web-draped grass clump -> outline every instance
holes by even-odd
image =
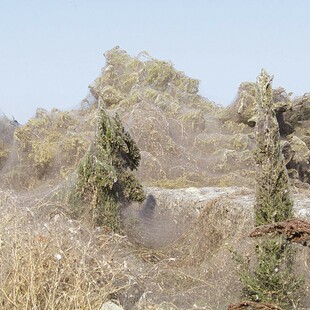
[[[255,158],[257,166],[256,177],[257,186],[255,206],[255,222],[256,226],[275,223],[291,219],[293,215],[293,203],[290,196],[288,177],[281,150],[280,141],[279,128],[272,98],[272,89],[271,85],[272,79],[263,69],[257,80],[256,91],[256,101],[258,114],[256,138],[257,148],[255,154]],[[291,309],[298,304],[301,294],[301,289],[303,281],[294,274],[293,267],[295,252],[291,243],[282,236],[266,236],[256,242],[256,252],[257,260],[254,267],[241,261],[243,268],[240,274],[240,278],[244,285],[243,294],[248,298],[253,301],[260,303],[271,303],[276,304],[286,309]]]
[[[5,164],[7,159],[8,159],[10,152],[11,145],[12,145],[15,127],[14,126],[8,118],[4,115],[0,115],[0,170]]]
[[[111,117],[106,112],[103,99],[99,98],[99,114],[97,131],[95,141],[90,150],[80,164],[78,170],[78,177],[77,190],[81,198],[90,205],[90,211],[92,219],[95,225],[104,226],[116,231],[120,231],[120,204],[125,205],[132,201],[142,201],[146,198],[142,187],[132,172],[132,171],[138,167],[141,158],[139,150],[135,142],[124,128],[118,116]]]
[[[1,168],[7,158],[9,154],[9,148],[7,144],[1,139],[0,140],[0,166]]]
[[[174,109],[181,107],[183,99],[196,105],[200,104],[206,109],[214,106],[199,96],[198,95],[199,80],[187,77],[183,72],[176,70],[171,62],[158,60],[153,58],[146,52],[142,52],[136,57],[130,57],[125,51],[116,47],[105,53],[106,61],[107,62],[102,75],[96,79],[90,87],[91,92],[95,98],[101,97],[105,102],[107,108],[118,104],[129,106],[144,100],[148,102],[167,102],[169,106],[175,105]]]
[[[7,177],[9,184],[16,184],[16,187],[28,189],[37,185],[42,181],[50,179],[59,175],[63,177],[73,171],[74,171],[77,164],[85,153],[88,147],[89,143],[85,134],[77,132],[76,129],[81,122],[76,114],[53,109],[50,113],[42,109],[37,109],[36,117],[32,118],[24,125],[17,128],[14,135],[18,148],[18,159],[11,172]]]

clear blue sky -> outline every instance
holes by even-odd
[[[303,0],[172,0],[6,0],[0,0],[0,110],[9,116],[14,115],[19,121],[24,122],[34,114],[37,107],[68,109],[75,107],[88,94],[88,85],[98,76],[105,63],[103,53],[117,44],[133,56],[144,49],[154,57],[164,60],[171,60],[176,68],[201,81],[200,93],[219,104],[226,105],[233,101],[240,83],[244,81],[254,81],[262,67],[275,76],[274,86],[282,86],[297,96],[310,91],[310,1]]]

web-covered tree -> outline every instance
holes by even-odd
[[[131,137],[129,133],[125,131],[120,119],[117,114],[113,117],[109,116],[106,111],[104,101],[99,97],[98,104],[99,112],[97,130],[94,144],[81,163],[78,170],[78,191],[84,202],[89,203],[92,219],[96,225],[108,227],[114,231],[121,231],[120,218],[120,206],[133,201],[142,202],[145,198],[145,194],[141,185],[134,175],[132,171],[138,167],[141,158],[139,150],[135,142]]]
[[[293,205],[290,194],[287,171],[282,155],[280,141],[279,127],[276,116],[275,107],[273,100],[272,88],[271,84],[273,78],[268,75],[263,69],[257,80],[256,94],[257,110],[258,114],[257,121],[256,141],[257,147],[255,158],[257,166],[256,175],[256,185],[257,189],[256,193],[255,212],[255,225],[262,225],[283,221],[293,217],[293,213],[292,209]]]
[[[270,224],[279,223],[293,218],[293,203],[290,196],[289,183],[286,169],[281,150],[279,130],[272,93],[272,79],[263,69],[257,79],[256,88],[257,120],[256,142],[257,146],[255,154],[255,159],[257,167],[256,172],[256,180],[257,186],[254,209],[255,213],[255,224],[258,228]],[[256,252],[257,260],[254,266],[247,264],[241,259],[242,272],[240,272],[240,278],[244,285],[243,293],[246,298],[252,301],[233,306],[229,309],[261,309],[264,305],[265,309],[293,309],[297,305],[300,296],[302,281],[296,277],[293,271],[294,252],[291,242],[282,235],[275,235],[270,236],[265,235],[259,240],[257,240],[255,248]]]

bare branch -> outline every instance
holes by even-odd
[[[229,305],[228,310],[244,310],[248,309],[249,310],[253,309],[268,310],[281,310],[283,309],[275,305],[269,304],[263,303],[265,304],[248,301],[244,301],[246,302],[241,302],[237,304],[233,305]]]
[[[269,233],[284,234],[288,240],[305,245],[310,241],[310,223],[304,220],[295,218],[286,221],[280,222],[264,225],[257,227],[250,233],[250,237],[260,237]]]

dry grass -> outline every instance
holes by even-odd
[[[115,299],[126,309],[163,309],[227,309],[228,303],[236,303],[240,298],[241,285],[238,280],[237,264],[233,260],[229,249],[236,249],[250,259],[254,249],[250,240],[246,238],[253,226],[250,191],[244,189],[204,202],[198,195],[176,203],[174,198],[158,200],[158,213],[170,208],[169,201],[173,203],[173,210],[176,220],[183,216],[175,211],[181,208],[184,202],[188,203],[185,208],[190,212],[192,202],[200,212],[194,220],[186,220],[186,233],[177,238],[174,243],[158,248],[147,248],[129,243],[127,238],[114,234],[108,234],[97,229],[87,228],[86,224],[70,220],[63,215],[65,204],[57,207],[57,202],[53,202],[53,189],[43,187],[36,192],[20,194],[16,196],[11,192],[0,190],[0,211],[2,215],[0,221],[0,309],[70,309],[100,309],[101,305],[108,300]],[[149,227],[149,231],[141,231],[141,238],[158,237],[159,232],[170,234],[174,225],[169,219],[165,223],[171,227],[163,226],[162,222],[155,222],[156,228]],[[309,253],[305,252],[300,257],[300,268],[309,261]],[[162,217],[154,217],[162,221]],[[168,217],[169,212],[164,214]]]
[[[23,210],[12,194],[1,192],[0,206],[2,214],[0,221],[0,304],[1,309],[85,309],[97,309],[114,294],[130,285],[130,277],[126,274],[124,265],[115,263],[113,257],[115,250],[123,238],[117,235],[111,236],[98,233],[97,235],[83,227],[79,226],[75,223],[59,216],[39,223],[35,217],[35,209]]]

